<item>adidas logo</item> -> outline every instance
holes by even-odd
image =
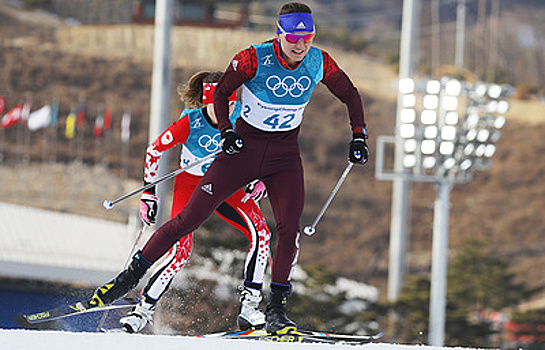
[[[212,184],[210,183],[206,184],[205,184],[202,186],[201,187],[202,190],[210,195],[213,195]]]
[[[306,27],[303,21],[301,21],[296,27],[296,29],[305,29]]]

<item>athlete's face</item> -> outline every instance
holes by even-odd
[[[313,38],[308,34],[312,34],[309,32],[294,32],[296,33],[284,34],[278,34],[279,39],[280,41],[282,54],[288,65],[293,66],[297,65],[301,61],[302,61],[312,45]],[[287,38],[288,34],[291,37]]]

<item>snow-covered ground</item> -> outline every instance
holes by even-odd
[[[205,339],[180,336],[146,335],[118,333],[77,333],[53,331],[15,330],[0,330],[0,349],[5,350],[106,350],[114,349],[119,350],[186,350],[257,350],[300,349],[300,350],[313,349],[325,350],[330,349],[338,350],[347,349],[353,350],[358,347],[348,345],[306,344],[273,343],[250,341],[252,340],[238,340],[210,338]],[[432,350],[441,348],[428,346],[376,343],[363,345],[363,350]],[[461,348],[447,348],[452,350]]]

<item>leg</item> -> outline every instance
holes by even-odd
[[[252,328],[262,328],[265,324],[265,314],[258,308],[262,298],[262,291],[263,278],[269,256],[270,231],[262,214],[254,200],[246,196],[243,190],[238,190],[215,210],[223,219],[242,232],[248,238],[250,245],[245,263],[244,276],[244,286],[241,291],[239,314],[237,318],[239,329],[244,330]]]
[[[304,183],[302,166],[298,157],[286,163],[282,171],[271,175],[263,179],[267,187],[271,204],[277,224],[278,241],[272,271],[271,295],[267,309],[267,317],[266,330],[270,333],[277,333],[296,328],[296,324],[287,317],[285,310],[286,303],[291,292],[291,277],[298,258],[299,250],[299,240],[300,236],[299,225],[304,203]]]
[[[169,251],[165,259],[155,270],[143,291],[141,299],[138,305],[126,316],[120,319],[121,326],[127,333],[133,333],[141,331],[148,323],[153,323],[153,315],[156,308],[156,304],[169,287],[176,274],[181,270],[188,260],[192,251],[193,233],[181,238]],[[189,174],[182,173],[176,177],[174,188],[174,192],[171,217],[176,216],[186,205],[200,178]]]

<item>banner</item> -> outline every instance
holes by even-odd
[[[57,97],[56,97],[55,96],[52,102],[51,118],[51,122],[50,124],[55,130],[58,122],[59,100]]]
[[[48,126],[51,122],[51,106],[45,104],[45,106],[31,113],[28,118],[27,126],[30,131],[35,131]]]
[[[1,119],[0,124],[2,128],[6,129],[18,123],[21,118],[22,110],[22,105],[17,105],[12,109]]]
[[[131,115],[129,111],[125,111],[122,117],[121,124],[121,138],[124,143],[129,142],[130,138],[130,131]]]
[[[0,115],[4,113],[5,109],[5,97],[2,95],[0,95]]]
[[[76,124],[77,119],[76,112],[72,110],[66,119],[65,133],[65,137],[69,139],[70,139],[74,138],[75,134]]]
[[[94,131],[95,137],[98,139],[102,138],[103,132],[104,123],[104,119],[102,115],[98,114],[95,120]]]

